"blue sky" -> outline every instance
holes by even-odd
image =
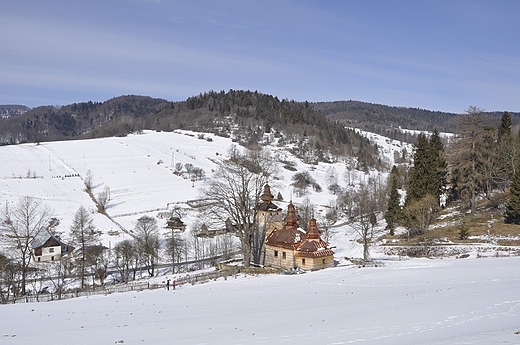
[[[39,1],[8,0],[0,2],[0,104],[60,105],[91,100],[102,101],[124,94],[146,95],[176,101],[210,90],[248,89],[299,101],[357,100],[383,104],[463,113],[471,104],[489,111],[520,111],[520,1],[324,1],[245,1],[92,0],[88,1],[58,0]]]

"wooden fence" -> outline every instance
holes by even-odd
[[[146,282],[133,281],[133,282],[118,284],[103,286],[85,290],[81,290],[77,289],[73,291],[67,291],[60,294],[56,293],[45,293],[29,294],[25,296],[15,298],[11,298],[6,301],[2,304],[43,302],[61,300],[96,295],[107,295],[113,293],[119,293],[133,291],[153,290],[154,289],[165,288],[165,284],[161,284]],[[220,278],[226,279],[230,276],[237,273],[236,271],[232,272],[225,270],[216,271],[194,274],[187,274],[177,277],[176,278],[176,286],[180,286],[186,284],[195,284],[202,283]]]

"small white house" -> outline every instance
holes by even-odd
[[[72,247],[62,242],[60,238],[51,234],[48,230],[44,230],[36,237],[32,243],[32,250],[33,258],[35,262],[48,262],[58,260],[63,256],[67,254],[72,251]]]

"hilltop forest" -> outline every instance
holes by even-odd
[[[321,111],[326,116],[330,119],[341,122],[349,127],[358,128],[370,132],[382,135],[392,139],[410,143],[414,143],[417,139],[417,135],[409,131],[404,131],[400,129],[432,132],[436,129],[440,132],[452,133],[457,132],[462,130],[456,120],[460,114],[441,112],[415,108],[390,106],[350,100],[350,101],[319,102],[314,104],[314,108]],[[489,124],[495,128],[499,125],[503,111],[483,112],[489,118]],[[520,121],[520,113],[508,112],[512,119],[514,129],[518,131],[518,124]]]
[[[180,129],[211,133],[232,139],[242,145],[253,149],[264,143],[266,134],[276,137],[279,143],[291,146],[294,153],[307,163],[334,162],[341,156],[356,157],[359,169],[382,168],[378,156],[378,147],[356,132],[355,128],[379,134],[401,142],[416,143],[417,133],[409,130],[424,131],[454,132],[457,128],[456,114],[412,108],[397,107],[353,101],[320,102],[316,103],[298,102],[252,91],[229,90],[217,92],[211,91],[191,97],[184,101],[176,102],[143,96],[130,95],[113,98],[103,102],[85,102],[59,106],[42,106],[32,109],[22,106],[1,106],[2,116],[0,120],[0,146],[20,143],[121,136],[144,130],[169,131]],[[489,124],[496,128],[503,112],[488,112]],[[510,113],[513,131],[517,131],[520,113]]]
[[[352,129],[347,128],[341,123],[327,117],[308,102],[295,102],[256,92],[231,90],[218,92],[212,91],[189,98],[181,102],[169,102],[165,100],[133,95],[116,97],[101,103],[91,102],[76,103],[60,107],[48,106],[37,107],[15,117],[0,120],[0,143],[4,145],[32,142],[93,138],[113,136],[124,136],[130,133],[145,130],[170,131],[181,129],[213,133],[220,136],[229,137],[240,144],[253,149],[262,143],[266,134],[277,137],[281,143],[291,144],[295,153],[306,161],[335,161],[339,155],[355,156],[364,168],[378,166],[377,147]]]

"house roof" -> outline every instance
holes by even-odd
[[[305,237],[305,233],[298,229],[291,229],[284,228],[280,229],[275,229],[269,236],[266,241],[266,244],[276,246],[293,249],[295,249],[301,241],[302,238]]]
[[[45,229],[45,230],[41,231],[34,239],[31,244],[32,248],[38,248],[43,246],[47,244],[49,246],[58,246],[64,244],[59,238],[59,237],[53,235],[49,230]]]
[[[319,228],[318,230],[316,219],[312,218],[310,221],[309,228],[306,233],[300,230],[297,223],[298,219],[296,216],[294,206],[291,201],[288,207],[288,213],[284,220],[286,225],[280,229],[276,229],[270,234],[266,240],[266,244],[279,247],[296,250],[296,256],[311,257],[323,257],[333,255],[334,253],[328,246],[326,242],[321,239]]]
[[[167,221],[167,225],[168,227],[177,228],[185,227],[185,225],[183,221],[178,217],[171,216]]]
[[[317,227],[316,219],[312,218],[310,221],[310,225],[305,238],[297,248],[297,253],[295,254],[299,256],[314,257],[322,257],[332,255],[334,254],[332,250],[328,248],[328,244],[320,238],[320,232]]]
[[[287,215],[284,220],[285,224],[281,229],[276,229],[270,234],[266,240],[266,244],[271,245],[278,246],[286,248],[295,249],[301,241],[305,238],[306,234],[302,230],[298,229],[298,218],[296,217],[294,205],[290,202]]]

